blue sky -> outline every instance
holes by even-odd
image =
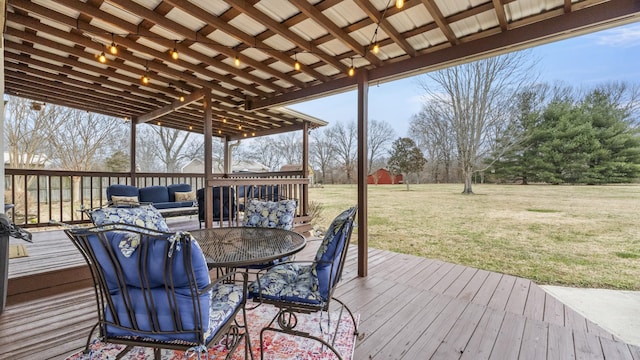
[[[559,81],[578,88],[587,88],[609,81],[623,81],[640,84],[640,23],[631,24],[536,47],[532,49],[533,55],[540,59],[538,66],[542,81],[551,83]],[[369,120],[388,121],[396,130],[396,136],[406,136],[411,117],[421,110],[421,91],[414,77],[382,84],[370,83],[369,88]],[[346,93],[288,106],[293,109],[324,120],[330,123],[356,121],[357,117],[357,95],[355,90]]]

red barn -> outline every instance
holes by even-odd
[[[380,168],[375,172],[367,176],[367,184],[401,184],[403,180],[402,174],[394,176],[386,169]]]

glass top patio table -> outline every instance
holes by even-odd
[[[189,231],[198,242],[205,256],[209,268],[232,268],[264,263],[297,253],[305,247],[306,243],[304,236],[295,232],[281,229],[252,227],[224,227],[220,228],[213,228],[193,230]]]

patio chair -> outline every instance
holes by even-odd
[[[340,280],[348,249],[357,207],[353,207],[344,211],[333,220],[317,252],[313,262],[287,262],[276,265],[259,274],[258,279],[249,286],[249,293],[255,302],[271,304],[277,307],[279,311],[269,324],[261,330],[260,341],[263,349],[264,331],[274,331],[308,338],[318,341],[329,348],[341,360],[342,356],[331,343],[319,336],[296,330],[297,318],[298,313],[311,313],[328,311],[332,300],[334,300],[347,310],[354,325],[354,337],[358,334],[357,325],[353,313],[344,303],[333,296],[334,290]]]
[[[118,358],[135,346],[153,347],[155,359],[161,359],[161,349],[172,349],[201,354],[222,340],[229,351],[226,358],[230,358],[244,338],[245,344],[245,359],[253,356],[250,351],[250,341],[246,325],[247,275],[243,273],[231,274],[211,282],[205,258],[196,240],[187,232],[168,233],[126,224],[112,224],[87,229],[67,228],[65,232],[84,257],[92,275],[97,304],[98,322],[91,330],[84,352],[89,352],[94,332],[99,329],[99,338],[104,342],[127,345]],[[242,282],[232,282],[229,278],[242,275]]]
[[[213,200],[213,222],[219,222],[221,227],[224,221],[229,221],[230,224],[236,217],[235,194],[235,190],[229,186],[217,186],[212,188]],[[202,226],[205,221],[205,188],[197,189],[196,195],[198,206],[198,213],[200,228],[202,228]]]

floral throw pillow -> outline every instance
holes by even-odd
[[[291,230],[293,227],[293,222],[297,205],[296,200],[266,201],[262,201],[254,199],[251,199],[245,209],[244,226],[249,227],[256,227],[279,228],[287,230]]]
[[[125,224],[135,225],[163,232],[169,232],[169,229],[163,217],[157,209],[150,205],[142,205],[134,207],[110,207],[93,210],[89,214],[93,223],[97,226],[122,223]]]

